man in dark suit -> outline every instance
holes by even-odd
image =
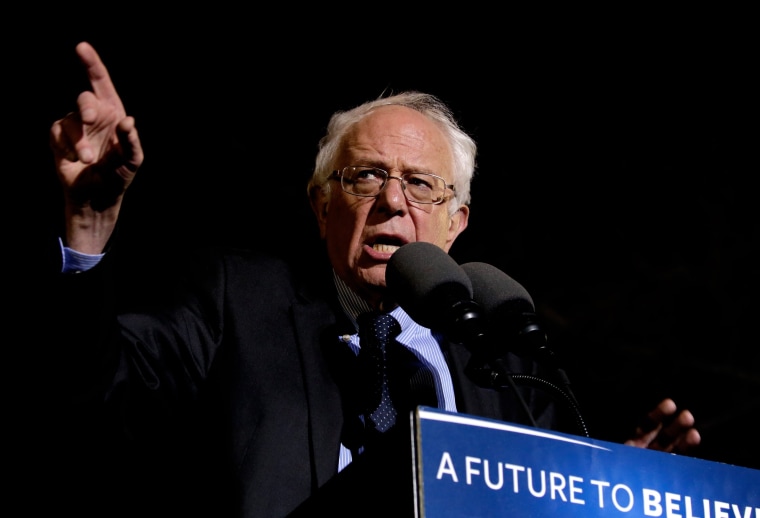
[[[60,340],[50,356],[60,404],[72,429],[66,436],[78,447],[64,458],[85,466],[91,487],[68,484],[66,499],[89,501],[92,508],[106,507],[110,514],[285,516],[300,507],[310,513],[309,501],[339,514],[353,514],[370,491],[360,485],[362,462],[373,472],[394,462],[391,438],[371,452],[357,396],[362,379],[356,375],[361,342],[356,323],[367,312],[391,314],[399,323],[400,352],[426,371],[425,400],[412,398],[400,411],[405,413],[421,401],[448,410],[577,433],[572,416],[549,394],[535,388],[501,391],[479,386],[464,372],[471,352],[412,320],[386,290],[386,267],[394,252],[408,243],[428,242],[447,252],[469,221],[470,182],[475,167],[476,143],[460,129],[448,108],[433,96],[412,91],[377,99],[332,117],[320,145],[308,193],[324,244],[325,262],[316,253],[311,268],[296,272],[279,260],[248,251],[211,252],[190,261],[177,282],[152,291],[144,308],[122,307],[111,280],[121,267],[117,223],[124,196],[145,158],[133,117],[128,116],[99,56],[88,43],[76,46],[93,88],[79,95],[77,109],[51,126],[51,145],[65,200],[65,233],[60,244],[61,263],[54,303]],[[651,413],[653,425],[638,430],[629,444],[681,452],[700,443],[691,414],[666,400]],[[511,354],[503,359],[510,371],[543,375],[543,365]],[[392,429],[407,433],[400,418]],[[396,498],[411,513],[404,496]],[[531,416],[524,414],[521,403],[527,403]]]

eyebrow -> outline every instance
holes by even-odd
[[[364,161],[358,161],[348,164],[348,165],[372,167],[381,169],[387,172],[393,168],[381,162],[374,160],[366,160]],[[428,168],[416,167],[405,167],[401,169],[402,173],[426,173],[441,176],[441,174]]]

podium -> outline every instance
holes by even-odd
[[[399,517],[434,518],[448,517],[611,518],[653,517],[672,518],[760,518],[760,471],[681,455],[671,454],[426,407],[418,407],[410,416],[410,426],[385,449],[362,455],[324,486],[291,516],[353,516],[365,514]]]
[[[413,415],[413,472],[415,516],[423,517],[562,517],[760,518],[760,471],[686,456],[666,453],[464,415],[420,406]]]

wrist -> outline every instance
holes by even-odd
[[[90,208],[85,208],[74,211],[66,210],[65,241],[65,246],[83,254],[96,255],[103,252],[112,234],[116,224],[117,216],[116,210],[96,211]]]

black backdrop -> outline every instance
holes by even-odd
[[[76,95],[88,85],[74,53],[75,43],[86,38],[98,47],[130,113],[136,116],[147,157],[124,212],[124,239],[150,251],[168,251],[191,244],[216,242],[259,248],[307,261],[318,236],[304,196],[318,139],[330,114],[390,90],[425,89],[448,101],[481,148],[473,193],[471,224],[451,251],[458,262],[483,261],[499,267],[524,285],[532,295],[554,349],[565,359],[594,437],[622,440],[638,415],[662,397],[671,396],[694,411],[704,439],[699,457],[760,469],[760,453],[750,424],[760,407],[760,358],[757,351],[758,228],[754,177],[757,173],[756,56],[748,33],[719,21],[691,27],[676,16],[658,27],[634,24],[625,31],[613,23],[593,33],[576,25],[559,32],[537,23],[532,30],[471,30],[472,34],[430,23],[424,31],[396,23],[356,23],[350,30],[336,19],[306,32],[283,18],[250,23],[220,9],[213,18],[201,12],[160,23],[116,24],[97,29],[86,23],[29,27],[6,45],[6,104],[12,116],[5,133],[10,167],[6,175],[11,211],[9,242],[15,268],[29,265],[33,277],[35,247],[57,232],[59,195],[46,140],[50,123],[73,108]]]

